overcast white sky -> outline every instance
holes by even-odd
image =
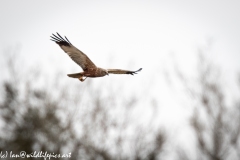
[[[32,1],[28,0],[18,1],[13,1],[1,1],[0,10],[0,16],[1,24],[0,37],[1,48],[18,44],[22,46],[22,55],[36,63],[52,61],[57,58],[61,59],[60,62],[72,64],[59,49],[49,40],[49,36],[53,33],[57,32],[68,37],[72,43],[87,54],[95,63],[104,67],[124,67],[130,63],[134,69],[140,67],[147,69],[161,62],[160,59],[172,52],[173,52],[187,62],[189,55],[194,54],[197,48],[206,44],[208,40],[213,40],[214,58],[224,62],[229,67],[240,67],[238,62],[240,49],[240,21],[239,17],[240,13],[240,2],[236,0],[225,1],[210,0],[193,1],[187,0],[179,1],[175,0],[165,1],[93,1]],[[115,65],[108,66],[109,58],[113,58]],[[51,63],[52,67],[58,67],[57,63]],[[56,52],[59,52],[60,56],[56,56]]]
[[[45,0],[37,1],[27,0],[15,1],[11,0],[5,1],[0,2],[0,44],[1,57],[5,57],[5,51],[7,47],[21,46],[19,57],[20,61],[26,65],[36,65],[46,71],[52,72],[62,70],[66,74],[80,71],[79,67],[70,60],[67,56],[56,44],[51,41],[49,36],[53,33],[58,32],[62,35],[67,36],[71,43],[87,54],[94,62],[98,66],[105,68],[137,69],[141,67],[143,68],[142,72],[134,77],[118,76],[110,76],[97,80],[93,79],[96,84],[118,82],[133,93],[137,94],[138,88],[147,88],[146,85],[153,85],[152,90],[147,92],[147,96],[156,96],[164,107],[168,107],[172,110],[171,92],[165,87],[165,83],[163,79],[163,68],[167,68],[171,63],[171,55],[174,54],[175,58],[183,69],[190,72],[195,62],[196,53],[198,48],[206,47],[208,43],[212,43],[210,57],[221,66],[225,73],[232,73],[240,69],[240,17],[240,0],[203,0],[199,1],[185,0],[144,0],[130,0],[116,1],[104,0],[100,1],[94,0],[87,1],[79,0],[72,1],[58,0]],[[176,115],[168,114],[163,114],[166,120],[173,121],[176,119]],[[173,108],[179,114],[182,109]],[[74,82],[70,78],[68,82]],[[3,58],[0,62],[3,63]]]

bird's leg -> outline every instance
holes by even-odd
[[[84,79],[82,75],[81,77],[77,78],[82,82],[85,81],[87,77]]]

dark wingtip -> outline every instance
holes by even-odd
[[[138,74],[136,73],[142,70],[142,68],[141,68],[136,71],[132,72],[132,74]]]
[[[65,39],[69,42],[70,45],[71,43],[65,35]]]
[[[141,68],[135,71],[133,71],[126,73],[131,75],[138,74],[136,73],[142,70],[143,69]]]
[[[66,40],[57,32],[56,31],[56,35],[52,33],[52,36],[49,36],[53,39],[49,39],[55,42],[60,45],[69,46],[72,44],[70,42],[67,38]]]

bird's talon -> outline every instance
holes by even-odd
[[[79,77],[81,78],[77,78],[82,82],[85,81],[87,77],[84,79],[83,77]]]

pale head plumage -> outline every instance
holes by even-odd
[[[108,72],[108,70],[102,68],[98,68],[100,69],[100,73],[102,76],[109,75]]]

